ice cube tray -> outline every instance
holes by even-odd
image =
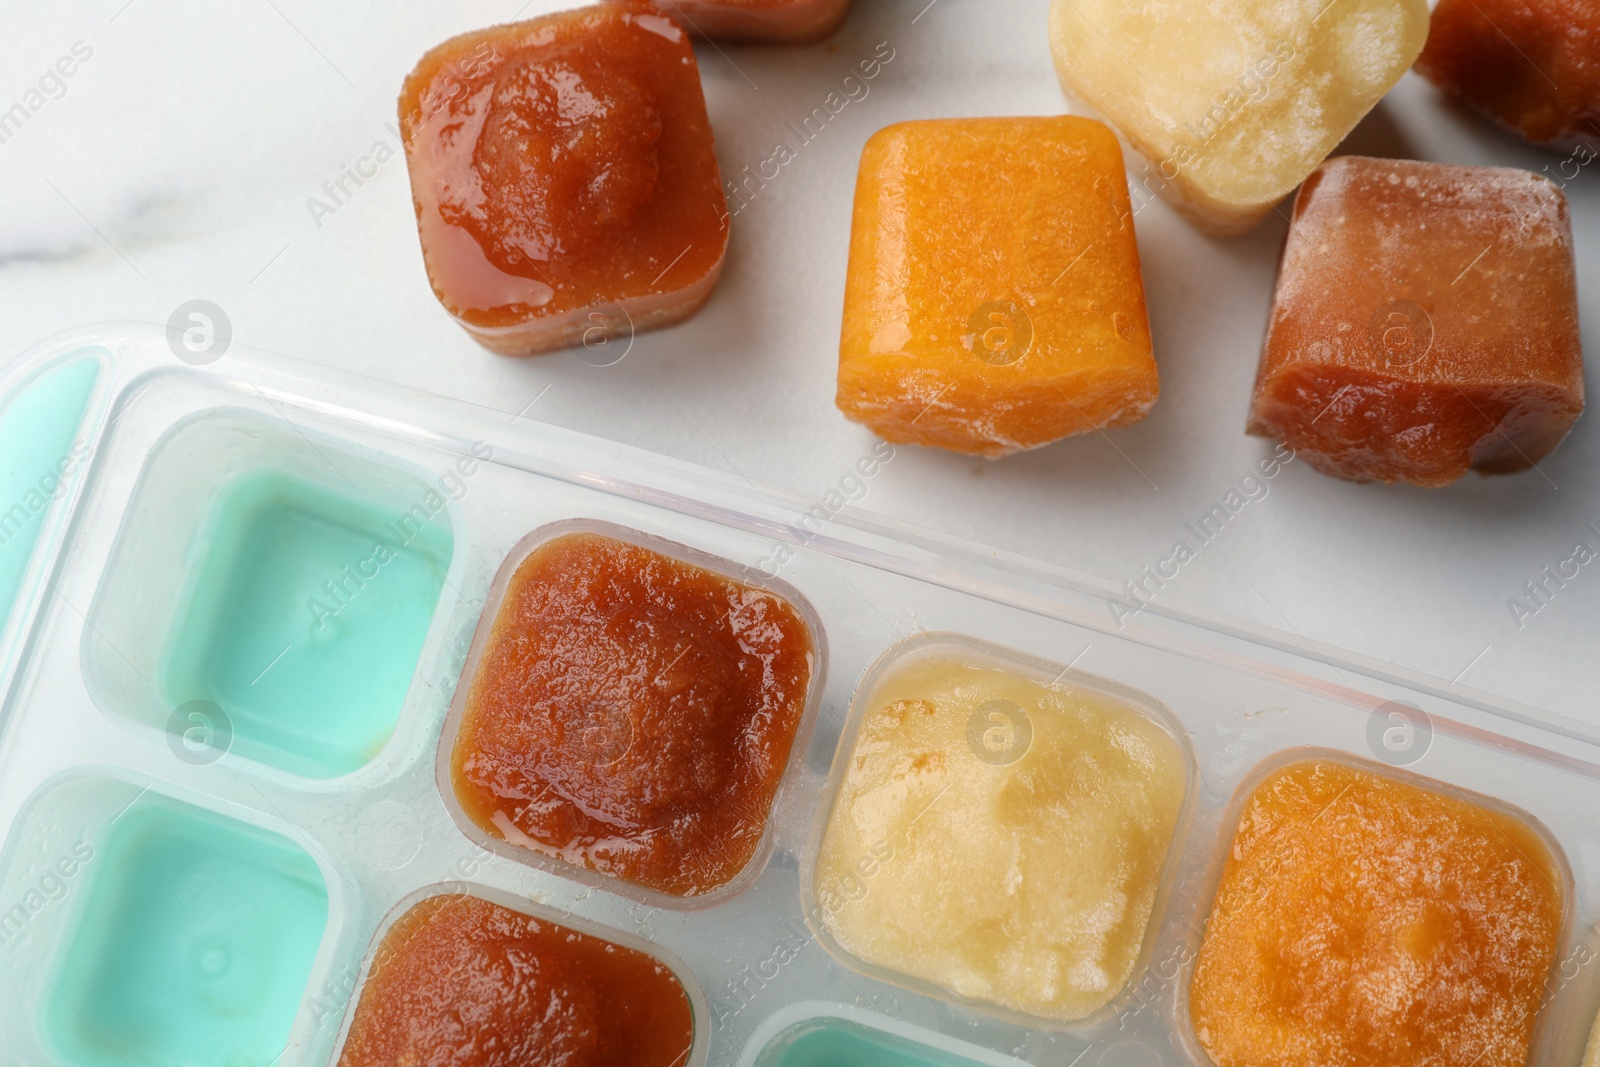
[[[292,1067],[334,1063],[374,941],[404,906],[432,892],[475,892],[654,953],[675,969],[695,1005],[696,1037],[690,1064],[785,1065],[870,1054],[914,1062],[1123,1066],[1205,1063],[1188,1023],[1184,996],[1240,792],[1271,762],[1313,749],[1398,767],[1522,811],[1548,834],[1572,870],[1566,931],[1540,1016],[1536,1063],[1576,1063],[1599,1001],[1600,737],[1586,727],[1244,623],[1153,606],[1119,628],[1103,607],[1113,585],[496,412],[378,384],[239,346],[204,367],[177,359],[160,329],[118,325],[87,330],[34,349],[0,376],[0,695],[0,984],[0,1067],[86,1067],[205,1062]],[[801,885],[837,783],[836,755],[859,723],[856,687],[883,653],[916,636],[945,632],[997,646],[1069,683],[1136,690],[1183,734],[1193,759],[1190,793],[1138,970],[1106,1009],[1079,1023],[1046,1022],[962,1002],[826,950]],[[448,715],[501,566],[533,530],[568,521],[617,525],[799,594],[815,611],[827,668],[807,739],[795,750],[758,859],[732,892],[701,903],[649,897],[466,837],[442,795],[435,765]],[[379,561],[366,542],[393,546]]]

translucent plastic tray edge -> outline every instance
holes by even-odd
[[[475,405],[324,367],[278,353],[235,345],[221,360],[206,367],[185,366],[170,354],[161,326],[112,322],[42,342],[0,370],[0,398],[53,360],[97,344],[112,355],[91,397],[82,427],[98,449],[116,405],[146,377],[170,373],[212,376],[254,391],[269,402],[282,401],[372,430],[455,452],[492,437],[497,463],[769,536],[776,544],[801,547],[1227,666],[1376,712],[1386,701],[1351,686],[1347,675],[1454,705],[1447,713],[1434,706],[1423,708],[1431,718],[1453,720],[1468,731],[1496,735],[1512,750],[1534,744],[1544,759],[1600,771],[1600,727],[1287,633],[1157,596],[1134,622],[1118,621],[1107,608],[1124,595],[1113,582],[845,506],[834,510],[822,499]],[[8,695],[71,516],[87,479],[82,477],[51,507],[19,593],[18,607],[0,635],[0,693]]]

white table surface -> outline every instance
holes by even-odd
[[[163,323],[181,302],[204,297],[225,308],[238,341],[484,404],[535,418],[817,495],[837,485],[875,440],[832,405],[854,166],[865,138],[889,122],[920,117],[1062,112],[1066,106],[1049,63],[1044,0],[863,0],[833,43],[804,49],[701,47],[701,66],[725,175],[763,160],[882,41],[895,51],[884,72],[736,216],[724,278],[707,308],[686,326],[640,337],[620,364],[598,369],[566,354],[512,362],[481,350],[441,310],[426,284],[393,116],[400,80],[426,49],[454,33],[562,6],[537,0],[222,0],[4,0],[0,12],[0,111],[19,101],[78,41],[93,54],[0,148],[0,361],[57,332],[111,318]],[[1292,464],[1165,588],[1174,597],[1600,725],[1600,562],[1587,567],[1520,626],[1507,601],[1583,540],[1600,545],[1600,423],[1591,415],[1537,473],[1466,481],[1445,491],[1345,484]],[[1163,387],[1161,401],[1139,426],[1075,439],[996,463],[904,447],[867,485],[860,507],[1119,581],[1139,576],[1271,449],[1242,430],[1285,221],[1277,215],[1243,240],[1212,242],[1155,203],[1136,219]],[[1563,158],[1507,140],[1409,74],[1342,150],[1553,171]],[[1600,161],[1571,179],[1587,349],[1600,341]],[[316,218],[308,201],[357,164],[377,172],[331,213]]]

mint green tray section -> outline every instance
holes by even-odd
[[[8,398],[0,412],[0,629],[9,618],[20,594],[23,578],[53,505],[65,496],[88,462],[91,444],[77,435],[102,367],[99,349],[87,349],[41,371]]]
[[[842,1020],[818,1019],[794,1026],[778,1036],[758,1057],[755,1067],[981,1067],[976,1061],[896,1035]]]
[[[281,1057],[328,920],[328,891],[315,862],[297,845],[279,835],[185,803],[146,792],[115,820],[96,849],[86,851],[90,882],[82,916],[51,981],[42,1024],[48,1040],[62,1060],[77,1067],[272,1067]]]
[[[395,514],[269,470],[243,477],[223,489],[198,540],[204,547],[191,594],[162,667],[162,683],[175,707],[195,699],[219,705],[233,723],[233,752],[299,774],[322,779],[352,772],[370,761],[391,737],[442,591],[453,548],[451,533],[431,524],[412,534],[398,526]]]

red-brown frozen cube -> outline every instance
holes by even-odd
[[[429,51],[404,83],[399,108],[424,260],[437,299],[474,338],[497,353],[523,356],[581,343],[594,348],[611,336],[671,324],[692,315],[708,298],[721,269],[728,238],[728,214],[702,87],[689,37],[673,20],[648,9],[607,2],[458,36]]]
[[[1527,171],[1342,156],[1318,168],[1299,192],[1279,274],[1250,416],[1249,433],[1281,440],[1323,473],[1355,481],[1403,482],[1432,487],[1450,484],[1470,469],[1505,474],[1530,468],[1559,444],[1584,409],[1584,388],[1571,229],[1566,199],[1551,181]]]
[[[851,0],[644,0],[684,24],[697,36],[717,40],[798,44],[814,42],[825,38],[837,28],[848,12]]]
[[[1600,151],[1600,4],[1592,0],[1441,0],[1432,15],[1430,34],[1416,69],[1444,90],[1530,141],[1568,149],[1584,146],[1592,153]]]

